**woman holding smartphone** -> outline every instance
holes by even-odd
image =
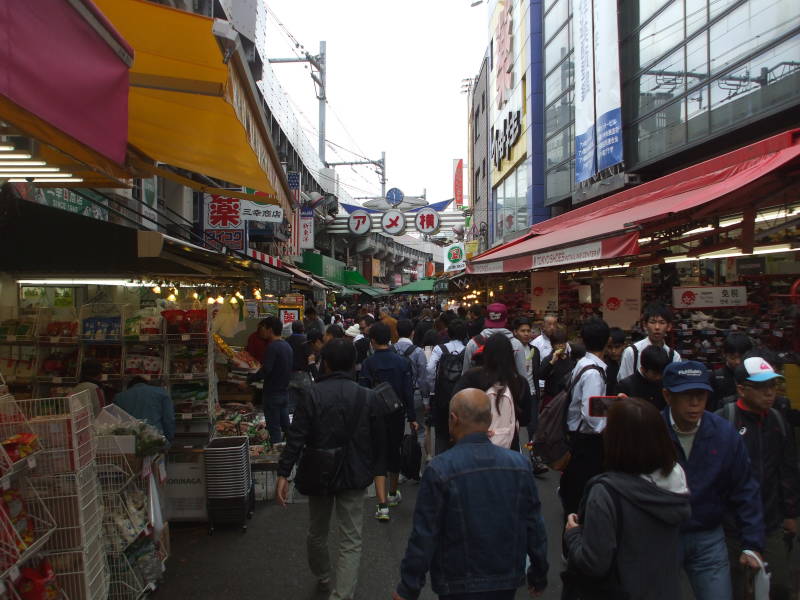
[[[593,478],[587,485],[578,513],[568,515],[564,539],[568,560],[567,570],[564,574],[564,599],[627,598],[631,600],[669,600],[680,597],[679,576],[680,524],[689,518],[691,511],[686,476],[679,464],[663,418],[651,404],[642,400],[624,398],[610,404],[603,439],[606,472]]]

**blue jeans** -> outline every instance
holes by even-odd
[[[264,397],[264,410],[271,443],[275,444],[283,441],[282,430],[288,431],[290,425],[288,405],[288,393],[279,393]]]
[[[685,532],[681,533],[681,560],[695,595],[696,600],[730,600],[732,596],[731,577],[726,542],[724,532],[721,526],[711,530]]]

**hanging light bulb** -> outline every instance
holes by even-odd
[[[161,289],[159,285],[157,285],[152,288],[152,292],[156,294],[160,294],[161,293]]]
[[[175,294],[173,293],[167,297],[167,301],[172,302],[176,302],[177,298]]]
[[[235,297],[239,298],[240,299],[244,299],[244,297],[241,292],[237,290],[235,293]]]
[[[260,289],[256,289],[254,292],[254,295],[255,299],[260,300],[262,299],[262,297]]]
[[[172,295],[175,295],[177,297],[179,294],[179,290],[177,288],[173,287],[172,290]]]
[[[209,296],[207,300],[207,304],[212,305],[217,301],[211,296]]]
[[[199,299],[199,295],[197,291],[196,291],[192,293],[192,297],[196,300]]]
[[[219,304],[223,304],[224,302],[224,298],[222,295],[218,295],[217,299],[216,297],[216,302]]]
[[[231,297],[230,302],[232,304],[237,304],[238,302],[238,301],[235,295]]]

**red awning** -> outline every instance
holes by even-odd
[[[133,51],[89,0],[37,0],[33,2],[0,2],[0,95],[12,103],[4,108],[9,112],[16,110],[31,114],[117,164],[124,164],[127,145],[128,99],[128,67],[132,60]],[[6,115],[8,121],[17,126],[14,117]]]
[[[718,211],[733,212],[748,206],[756,206],[768,199],[775,186],[786,185],[781,179],[781,170],[800,165],[800,129],[788,131],[737,150],[627,190],[533,226],[526,237],[486,252],[470,261],[471,273],[507,272],[548,266],[548,260],[543,254],[561,253],[562,259],[553,264],[565,264],[638,254],[637,231],[645,222],[651,227],[670,222],[681,216],[696,219]],[[599,257],[596,242],[606,243]],[[591,251],[585,250],[591,244]]]

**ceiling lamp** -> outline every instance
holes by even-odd
[[[210,295],[207,299],[207,304],[212,305],[217,301],[211,296]]]
[[[156,294],[161,294],[161,287],[157,285],[152,288],[152,292]]]
[[[59,167],[53,166],[47,166],[47,162],[40,160],[32,160],[31,153],[18,151],[13,145],[5,144],[0,144],[0,179],[5,179],[12,183],[23,183],[27,182],[34,183],[79,183],[84,180],[79,177],[75,177],[70,173],[62,173]]]

